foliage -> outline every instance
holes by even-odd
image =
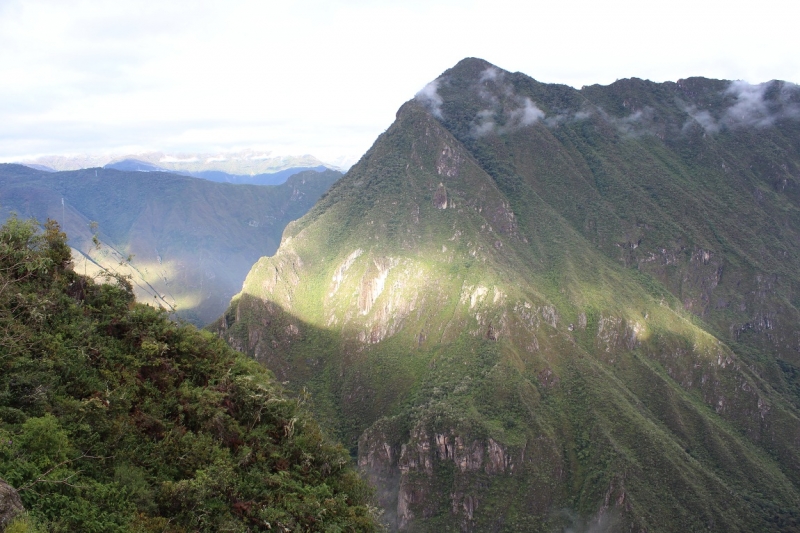
[[[209,333],[169,321],[164,312],[134,302],[130,284],[121,277],[101,285],[70,270],[67,240],[57,224],[49,220],[41,233],[34,222],[11,218],[0,230],[0,477],[17,488],[29,513],[10,526],[11,531],[245,531],[369,531],[376,528],[368,488],[352,468],[345,449],[328,441],[301,402],[287,397],[267,370],[229,348]]]

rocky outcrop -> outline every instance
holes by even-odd
[[[526,459],[525,448],[515,450],[491,437],[471,438],[454,428],[436,430],[419,421],[404,438],[396,431],[401,425],[397,419],[383,419],[365,432],[359,442],[359,467],[377,489],[381,506],[387,509],[386,523],[393,532],[413,529],[418,520],[440,513],[443,508],[449,509],[453,520],[460,525],[461,531],[474,531],[476,526],[476,513],[482,502],[474,489],[477,483],[486,483],[487,479],[514,476]],[[452,472],[452,481],[448,483],[447,492],[443,493],[436,477],[444,471]],[[406,442],[397,444],[396,439]]]
[[[3,480],[0,478],[0,532],[3,532],[13,519],[24,510],[20,497],[17,491]]]
[[[617,316],[605,316],[601,315],[597,322],[596,346],[598,350],[606,353],[630,351],[634,349],[639,341],[638,339],[645,329],[644,325],[638,322],[633,321],[629,321]]]
[[[449,177],[457,177],[460,168],[464,158],[458,151],[445,144],[440,155],[437,158],[436,167],[437,175]],[[444,187],[441,184],[440,188]]]
[[[328,296],[332,296],[336,293],[344,279],[345,274],[355,261],[359,257],[363,254],[363,250],[359,248],[351,253],[339,266],[336,270],[332,278],[332,287]]]
[[[363,315],[368,314],[377,299],[383,291],[387,277],[394,263],[391,259],[385,258],[374,258],[371,265],[368,266],[367,271],[361,281],[359,293],[358,304],[359,312]]]
[[[440,183],[434,195],[433,201],[434,205],[437,209],[446,209],[448,206],[447,192],[445,186],[441,183]]]

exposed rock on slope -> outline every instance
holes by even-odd
[[[20,497],[16,490],[5,482],[4,480],[0,479],[0,532],[5,531],[7,527],[16,516],[24,510]]]
[[[281,379],[313,391],[317,410],[357,450],[360,465],[377,486],[391,528],[415,531],[535,531],[551,531],[588,524],[609,530],[684,531],[795,530],[800,520],[800,318],[796,296],[800,277],[794,267],[800,252],[800,90],[781,81],[754,87],[698,78],[660,85],[635,79],[578,90],[539,83],[524,75],[507,73],[481,60],[468,58],[444,74],[398,111],[396,122],[306,216],[287,227],[279,252],[256,263],[225,316],[215,326],[221,335],[274,370]]]

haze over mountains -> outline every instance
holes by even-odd
[[[178,315],[200,326],[212,321],[224,310],[232,295],[238,291],[249,268],[260,255],[276,251],[285,225],[305,213],[341,174],[335,171],[301,171],[283,179],[284,183],[274,186],[240,185],[221,183],[164,172],[144,172],[97,169],[56,172],[39,171],[23,165],[0,165],[0,220],[5,220],[14,211],[21,217],[34,217],[42,222],[49,218],[58,221],[69,237],[77,272],[100,276],[104,269],[132,276],[134,291],[139,301],[177,310]],[[96,232],[100,247],[92,242]]]
[[[133,160],[152,165],[158,168],[180,173],[184,172],[191,173],[214,171],[240,176],[260,174],[269,174],[295,167],[313,167],[324,166],[336,170],[346,170],[353,163],[346,160],[323,162],[311,155],[292,156],[275,154],[269,151],[248,149],[236,151],[208,153],[181,153],[147,152],[132,154],[84,154],[43,156],[15,161],[23,165],[45,167],[40,169],[63,170],[76,170],[100,167],[126,160]]]
[[[171,171],[151,163],[135,159],[123,159],[106,164],[103,168],[126,171],[145,172],[170,172],[178,174],[191,176],[217,182],[260,185],[279,185],[283,183],[292,175],[305,171],[311,170],[322,172],[329,169],[322,165],[310,167],[306,166],[296,166],[273,172],[257,174],[231,174],[220,170],[180,171]],[[36,165],[30,165],[31,168],[37,168],[47,170]]]
[[[288,226],[276,255],[260,259],[215,329],[234,346],[254,356],[297,390],[310,389],[317,414],[357,453],[360,467],[376,485],[390,529],[408,531],[796,531],[800,529],[800,200],[800,88],[778,80],[760,85],[698,78],[658,84],[636,79],[580,89],[540,83],[521,73],[509,73],[479,59],[466,59],[439,77],[398,110],[397,119],[365,155],[304,217]]]

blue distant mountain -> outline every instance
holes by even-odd
[[[48,172],[57,172],[57,170],[48,166],[44,165],[36,164],[26,164],[23,166],[26,166],[33,169]]]
[[[113,162],[106,165],[102,168],[124,171],[156,172],[170,172],[166,169],[144,161],[133,159],[124,159],[124,160]]]
[[[279,185],[286,182],[289,177],[298,173],[309,170],[320,172],[328,170],[325,166],[320,165],[313,167],[295,167],[283,170],[273,173],[267,173],[251,175],[237,175],[219,171],[210,171],[188,172],[186,174],[196,177],[218,182],[242,184],[271,185]]]
[[[124,171],[153,172],[166,172],[199,178],[214,182],[240,184],[271,185],[279,185],[285,183],[290,176],[301,172],[311,170],[321,173],[329,169],[323,165],[296,167],[285,169],[277,172],[248,175],[231,174],[223,171],[214,170],[204,171],[179,171],[167,169],[151,163],[135,159],[124,159],[106,165],[102,168]],[[45,167],[39,170],[47,170]]]
[[[0,164],[0,224],[15,212],[22,218],[55,219],[69,236],[76,268],[81,273],[102,273],[104,269],[130,275],[138,300],[168,308],[177,308],[180,317],[200,325],[210,322],[222,313],[233,295],[240,290],[246,274],[260,256],[273,254],[277,249],[286,225],[306,213],[342,174],[335,171],[297,173],[279,185],[264,186],[215,182],[165,171],[94,168],[52,173],[15,164]],[[95,236],[102,243],[100,250],[94,244]]]

